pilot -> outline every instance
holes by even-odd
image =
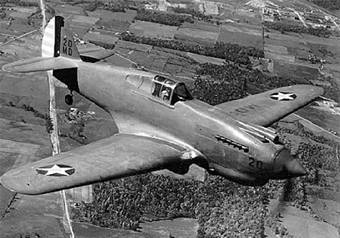
[[[161,97],[163,101],[168,101],[170,97],[170,89],[168,88],[164,88],[166,89],[163,89],[161,93]]]

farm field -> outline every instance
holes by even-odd
[[[137,35],[155,38],[166,39],[173,39],[178,27],[173,26],[169,26],[156,23],[148,22],[141,21],[137,20],[129,26],[129,31],[134,34]]]

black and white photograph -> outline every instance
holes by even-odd
[[[340,238],[340,0],[35,0],[0,0],[0,238]]]

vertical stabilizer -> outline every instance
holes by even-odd
[[[69,58],[80,59],[78,51],[72,35],[65,27],[64,18],[61,16],[55,16],[50,20],[45,29],[42,41],[42,57],[56,57],[61,56]]]
[[[50,20],[45,29],[42,42],[42,58],[56,58],[60,60],[72,59],[81,60],[75,43],[72,35],[65,27],[64,17],[60,16],[55,16]],[[78,81],[78,71],[77,66],[73,66],[73,65],[69,63],[70,67],[53,68],[52,75],[60,81],[67,85],[70,90],[79,92]],[[69,61],[73,62],[74,65],[74,61]]]

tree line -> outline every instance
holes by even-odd
[[[319,27],[315,28],[311,27],[305,27],[302,25],[293,24],[284,22],[276,21],[274,22],[264,22],[264,24],[267,28],[279,31],[282,33],[287,32],[304,33],[326,38],[330,37],[333,33],[328,29],[324,27]]]
[[[193,17],[191,16],[180,14],[174,14],[165,12],[149,10],[143,9],[141,9],[137,11],[137,16],[136,14],[135,20],[147,21],[162,24],[174,26],[179,26],[183,23],[186,22],[193,23],[194,21]]]
[[[137,43],[145,44],[182,51],[184,51],[213,57],[220,58],[237,63],[245,65],[250,65],[251,63],[249,57],[264,57],[264,53],[263,50],[260,50],[253,47],[249,47],[241,46],[237,44],[218,42],[212,46],[205,46],[198,44],[192,43],[188,43],[177,40],[168,40],[148,37],[142,36],[137,36],[131,33],[123,32],[125,33],[120,34],[120,39]]]
[[[327,9],[330,10],[339,10],[340,8],[340,1],[338,0],[308,0],[311,2],[317,5]]]

